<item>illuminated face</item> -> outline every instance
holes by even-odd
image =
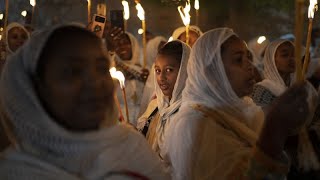
[[[173,57],[166,55],[160,55],[162,54],[158,55],[155,61],[155,71],[157,82],[164,95],[169,97],[169,99],[171,99],[174,88],[176,82],[180,67],[181,62],[177,60]]]
[[[289,42],[285,42],[278,47],[275,54],[275,63],[279,74],[289,74],[295,72],[295,65],[294,50],[294,46]]]
[[[25,43],[28,38],[28,36],[26,32],[21,28],[20,27],[16,27],[11,29],[10,29],[8,33],[8,43],[10,50],[12,50],[14,52]]]

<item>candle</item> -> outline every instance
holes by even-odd
[[[138,12],[137,16],[138,16],[142,23],[143,35],[142,33],[143,37],[143,68],[146,68],[146,43],[147,45],[146,38],[146,27],[145,16],[145,12],[143,8],[140,3],[136,2],[137,4],[136,3],[136,8]]]
[[[31,15],[32,19],[33,20],[31,20],[33,24],[35,23],[34,16],[35,8],[36,4],[36,0],[30,0],[30,4],[33,8],[32,9],[32,17]]]
[[[127,31],[127,21],[130,17],[130,12],[129,5],[127,1],[123,0],[122,3],[124,10],[124,31]]]
[[[91,21],[91,0],[87,0],[88,5],[87,6],[88,19],[88,23],[92,22]]]
[[[196,24],[198,27],[199,23],[199,11],[200,5],[199,4],[199,0],[195,0],[194,5],[195,10],[196,8]]]
[[[181,5],[180,7],[179,5],[178,10],[179,11],[181,18],[186,28],[186,43],[189,44],[189,33],[190,17],[191,17],[189,13],[191,8],[190,3],[191,2],[186,2],[186,5],[184,9]]]
[[[317,0],[310,0],[310,4],[308,10],[308,19],[309,17],[308,29],[307,36],[306,49],[304,61],[302,73],[302,79],[304,79],[304,76],[307,71],[309,65],[310,53],[311,36],[313,20],[314,16],[314,13],[317,9]]]
[[[123,97],[125,105],[126,114],[127,120],[127,122],[131,122],[129,121],[129,117],[128,104],[127,102],[125,86],[125,78],[122,72],[121,71],[117,71],[115,67],[111,67],[109,71],[112,77],[113,78],[118,80],[119,81],[122,92]],[[120,115],[122,115],[122,113],[121,108],[119,108]],[[116,99],[117,101],[117,98]],[[120,107],[120,104],[119,106]]]

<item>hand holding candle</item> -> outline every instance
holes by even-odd
[[[129,114],[127,102],[125,87],[125,78],[122,72],[121,71],[117,71],[115,67],[112,67],[109,71],[111,75],[111,77],[118,80],[120,84],[120,85],[123,95],[125,106],[126,112],[127,122],[129,122]],[[123,116],[122,113],[119,103],[120,102],[116,102],[118,106],[120,114],[120,116],[124,117]],[[117,101],[117,99],[115,100]]]
[[[186,44],[189,44],[189,31],[190,19],[191,17],[189,13],[191,8],[190,3],[191,2],[186,2],[186,5],[184,9],[181,5],[180,7],[179,5],[178,10],[182,19],[183,22],[186,27]]]
[[[317,9],[317,0],[310,0],[310,4],[308,10],[308,16],[309,20],[308,29],[307,38],[306,47],[306,51],[304,61],[302,73],[303,80],[305,74],[306,74],[309,64],[310,56],[310,52],[311,36],[313,20],[314,16],[314,13]]]

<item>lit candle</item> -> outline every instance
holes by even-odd
[[[109,71],[112,78],[117,79],[119,81],[121,90],[122,90],[122,93],[124,100],[126,112],[127,122],[131,122],[129,120],[129,114],[127,100],[126,96],[125,83],[125,78],[122,72],[121,71],[117,71],[115,67],[111,67]],[[121,107],[120,109],[119,100],[118,102],[116,97],[115,99],[119,109],[120,116],[124,117],[122,115]]]
[[[30,4],[33,8],[32,9],[32,17],[31,15],[32,19],[32,23],[34,24],[35,23],[34,16],[35,8],[36,4],[36,0],[30,0]]]
[[[88,23],[92,22],[91,21],[91,0],[87,0],[88,5],[87,6],[88,19]]]
[[[308,10],[308,16],[309,20],[308,27],[307,40],[306,45],[306,49],[304,61],[302,75],[302,79],[304,79],[304,75],[306,74],[309,64],[310,57],[310,53],[311,37],[312,27],[314,15],[314,13],[317,9],[317,0],[310,0],[310,2]]]
[[[122,3],[124,10],[124,31],[127,31],[127,22],[130,17],[130,12],[129,5],[127,1],[123,0]]]
[[[194,7],[196,11],[196,24],[198,27],[199,23],[199,11],[200,5],[199,0],[195,0],[194,5]]]
[[[146,27],[145,16],[145,12],[143,8],[140,3],[136,2],[137,4],[136,3],[136,8],[138,12],[137,16],[138,16],[142,23],[143,35],[143,68],[146,68],[146,43],[147,45],[146,38]]]
[[[186,43],[189,44],[189,31],[190,19],[191,17],[189,13],[191,8],[190,3],[191,2],[186,2],[186,5],[184,9],[182,6],[177,7],[180,14],[182,20],[186,28]]]

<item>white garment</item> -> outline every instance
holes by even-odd
[[[162,158],[166,156],[167,152],[167,148],[164,142],[171,137],[167,137],[167,130],[174,119],[177,113],[177,112],[181,105],[182,92],[184,88],[187,77],[187,70],[186,72],[190,51],[190,47],[186,44],[178,40],[175,40],[182,44],[183,52],[180,65],[179,71],[175,85],[172,93],[172,97],[170,101],[168,97],[164,95],[158,84],[155,75],[154,79],[155,85],[154,83],[157,99],[156,98],[157,103],[158,111],[160,115],[160,119],[157,125],[156,130],[156,139],[152,145],[151,145],[153,150],[159,149],[159,153]],[[138,119],[138,129],[142,129],[144,126],[150,115],[148,112]]]
[[[160,36],[157,36],[154,38],[149,41],[148,41],[147,45],[146,49],[147,47],[147,64],[146,68],[150,70],[152,66],[153,65],[155,60],[158,53],[159,45],[163,42],[167,42],[167,41],[164,37]]]
[[[179,39],[180,36],[185,32],[186,32],[186,28],[187,27],[184,26],[180,27],[174,30],[173,34],[172,35],[173,40]],[[199,36],[199,37],[203,35],[203,33],[199,27],[192,25],[190,27],[189,25],[189,30],[190,30],[198,34]]]
[[[1,77],[0,86],[0,99],[3,106],[1,109],[12,126],[9,130],[12,135],[12,139],[15,146],[4,153],[0,159],[0,178],[5,179],[100,179],[108,178],[110,172],[127,170],[142,174],[152,179],[166,179],[167,177],[158,159],[142,136],[134,130],[123,125],[116,125],[115,116],[115,110],[111,110],[106,116],[105,122],[111,122],[115,123],[108,126],[101,126],[98,130],[87,132],[72,132],[65,129],[58,125],[44,109],[35,90],[33,79],[36,74],[36,70],[41,52],[48,38],[61,26],[40,32],[31,39],[7,61]]]
[[[192,49],[187,69],[188,77],[182,97],[182,104],[178,113],[172,124],[168,130],[168,153],[168,158],[172,165],[173,179],[226,179],[234,169],[238,169],[234,175],[234,177],[244,172],[246,166],[243,165],[238,167],[240,160],[247,164],[251,155],[252,148],[257,138],[257,134],[263,122],[262,112],[260,108],[254,107],[257,111],[252,111],[254,104],[239,98],[233,90],[226,75],[221,57],[221,46],[226,40],[232,36],[237,36],[231,29],[225,28],[219,28],[207,32],[197,40]],[[202,107],[212,113],[214,113],[209,116],[195,107]],[[220,126],[222,124],[227,126]]]

